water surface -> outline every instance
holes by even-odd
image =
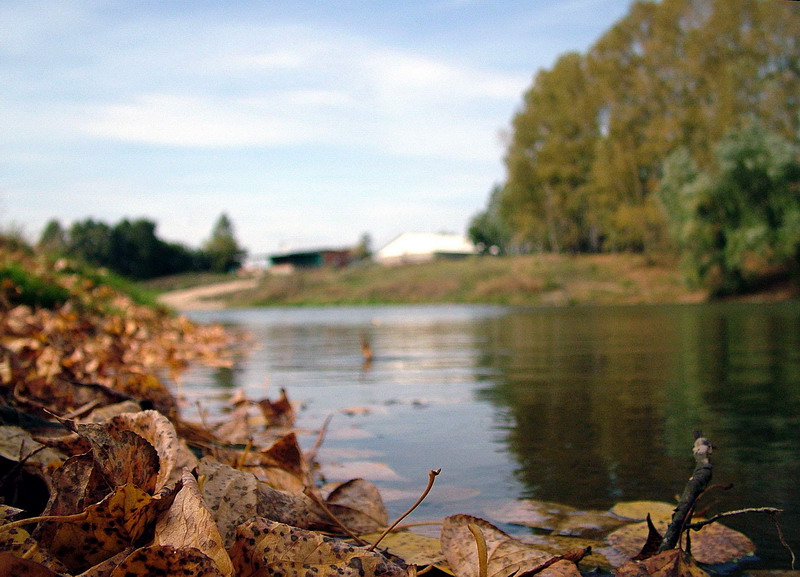
[[[691,472],[693,431],[700,430],[716,444],[714,481],[734,488],[714,494],[713,512],[764,505],[786,509],[781,521],[788,541],[800,549],[800,304],[746,304],[518,309],[476,306],[423,306],[256,309],[195,313],[194,319],[227,323],[249,331],[259,346],[232,369],[192,369],[183,379],[184,390],[212,409],[240,387],[252,398],[275,397],[281,387],[304,406],[299,425],[316,430],[330,413],[335,415],[321,455],[330,476],[368,475],[386,494],[391,514],[402,513],[424,486],[429,469],[442,468],[435,489],[415,516],[433,519],[460,512],[487,517],[491,510],[519,497],[555,501],[583,508],[607,508],[621,500],[651,499],[673,501]],[[755,539],[765,567],[788,568],[788,558],[768,517],[745,516],[727,523]],[[359,349],[362,336],[370,341],[376,358],[365,366]],[[307,448],[314,440],[310,435],[302,440]]]

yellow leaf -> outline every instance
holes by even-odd
[[[228,577],[232,575],[233,569],[230,558],[223,545],[223,540],[211,514],[204,503],[195,478],[185,469],[182,478],[182,486],[168,511],[156,524],[154,543],[156,545],[173,547],[177,549],[194,548],[213,560],[222,575]]]
[[[126,558],[110,573],[110,577],[150,577],[158,575],[168,576],[219,577],[223,575],[212,560],[196,549],[190,547],[178,548],[167,546],[150,546],[135,550]]]
[[[505,577],[518,573],[522,573],[540,566],[556,556],[511,537],[485,520],[467,515],[453,515],[444,520],[441,533],[441,545],[449,565],[458,577],[479,577],[479,558],[475,538],[469,528],[470,524],[480,530],[486,543],[488,562],[487,577]]]
[[[378,553],[312,532],[262,518],[258,518],[237,528],[237,537],[231,553],[237,577],[266,577],[280,574],[286,577],[304,577],[309,574],[320,577],[406,577],[406,573],[401,567],[387,560]]]

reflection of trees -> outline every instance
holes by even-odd
[[[719,448],[714,457],[716,481],[738,486],[722,503],[725,507],[765,505],[787,508],[783,531],[800,533],[798,523],[800,484],[800,310],[789,306],[717,306],[695,307],[648,307],[624,309],[577,309],[516,313],[488,322],[482,330],[488,331],[486,347],[478,363],[482,375],[488,366],[497,372],[480,396],[503,408],[508,417],[507,444],[519,464],[517,475],[532,498],[561,501],[572,505],[604,507],[616,500],[640,498],[669,500],[682,489],[691,466],[691,433],[701,428]],[[765,526],[759,544],[765,557],[782,554],[773,530]],[[751,534],[754,530],[746,518],[729,523]],[[787,519],[793,509],[795,522]]]
[[[498,367],[501,374],[495,385],[483,393],[497,403],[507,406],[513,422],[508,433],[509,448],[520,461],[519,477],[534,498],[558,500],[583,506],[605,506],[618,498],[670,497],[681,484],[674,481],[685,478],[686,472],[678,466],[663,467],[667,449],[664,438],[665,393],[672,353],[669,343],[676,336],[649,318],[628,311],[595,309],[572,309],[558,312],[540,311],[500,318],[493,326],[492,344],[484,361]],[[690,439],[691,428],[683,434]]]
[[[216,386],[226,389],[234,389],[237,385],[237,378],[235,370],[233,368],[225,367],[219,367],[214,370],[213,380]]]

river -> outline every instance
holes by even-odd
[[[415,520],[468,512],[491,520],[491,512],[518,498],[554,501],[578,507],[606,509],[620,500],[675,500],[691,472],[693,432],[700,429],[714,444],[714,483],[734,485],[713,495],[711,512],[759,506],[783,507],[782,528],[793,549],[800,552],[800,303],[764,304],[728,304],[703,305],[544,308],[528,309],[465,305],[256,309],[195,312],[193,320],[226,323],[250,332],[258,346],[230,369],[192,369],[181,379],[185,393],[213,411],[238,388],[252,398],[275,397],[279,388],[286,388],[291,399],[302,404],[299,427],[317,430],[328,415],[334,416],[320,456],[328,478],[367,477],[380,487],[392,515],[404,511],[425,486],[429,469],[443,469],[431,494],[415,514]],[[768,516],[750,515],[732,518],[728,525],[746,533],[759,546],[760,567],[787,569],[790,560]],[[375,354],[371,363],[363,363],[360,339],[368,339]],[[311,434],[300,438],[307,449],[315,440]]]

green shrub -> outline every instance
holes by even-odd
[[[23,304],[33,307],[54,308],[65,303],[69,297],[69,292],[54,282],[30,273],[17,264],[0,265],[0,284],[2,297],[11,306]]]

